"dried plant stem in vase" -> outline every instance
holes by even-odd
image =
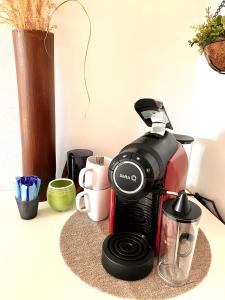
[[[16,65],[18,89],[20,116],[22,151],[23,175],[28,176],[35,174],[42,180],[42,186],[40,192],[40,201],[45,201],[48,182],[55,178],[56,163],[55,154],[55,99],[54,76],[54,35],[51,31],[47,33],[51,15],[55,8],[54,2],[49,0],[3,0],[0,6],[0,21],[13,27],[13,40]]]
[[[56,6],[54,2],[50,0],[3,0],[0,6],[0,18],[1,22],[9,25],[16,29],[31,30],[36,30],[45,31],[47,30],[51,15],[54,10]],[[54,25],[50,30],[51,32],[55,27]]]

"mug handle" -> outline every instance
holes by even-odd
[[[85,191],[78,193],[76,197],[76,209],[81,212],[88,212],[90,209],[89,204],[88,197],[85,197],[85,195],[89,196],[87,192]],[[83,208],[79,205],[81,204],[81,200],[84,196],[84,200],[85,208]]]
[[[79,184],[82,188],[91,189],[92,187],[92,183],[89,185],[85,185],[85,176],[87,172],[93,172],[93,169],[88,168],[84,168],[80,171],[79,176]]]

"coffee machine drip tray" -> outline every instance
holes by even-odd
[[[124,280],[138,280],[148,275],[152,269],[154,256],[154,251],[157,226],[158,204],[158,200],[159,196],[155,194],[149,193],[148,198],[145,197],[135,202],[133,201],[124,201],[119,197],[115,197],[115,203],[116,209],[114,226],[114,234],[107,237],[103,243],[102,252],[102,264],[106,271],[115,277]]]
[[[151,271],[153,266],[154,254],[153,250],[146,239],[138,234],[133,232],[121,232],[116,234],[110,235],[105,239],[102,248],[102,264],[106,271],[113,276],[119,279],[130,281],[138,280],[143,278],[147,276]]]

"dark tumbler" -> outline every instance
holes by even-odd
[[[73,180],[75,182],[73,183],[78,183],[79,172],[86,166],[86,162],[88,157],[93,155],[93,153],[91,150],[83,149],[75,149],[67,152],[67,166],[68,178]]]

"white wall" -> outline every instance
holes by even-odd
[[[225,120],[224,116],[225,102],[224,88],[225,84],[225,79],[223,75],[220,75],[210,69],[202,56],[198,63],[197,73],[194,90],[193,102],[193,106],[190,113],[190,123],[189,125],[190,131],[196,138],[192,154],[188,184],[191,190],[196,192],[196,191],[205,196],[216,201],[216,205],[225,220],[225,157],[224,153],[225,145]]]
[[[76,147],[89,147],[100,153],[113,156],[119,151],[121,147],[147,130],[133,109],[133,102],[142,97],[155,97],[164,101],[175,127],[179,132],[188,132],[188,116],[186,112],[190,110],[197,57],[197,52],[188,46],[187,41],[193,33],[189,26],[197,22],[202,13],[205,1],[176,1],[172,4],[167,1],[118,1],[102,1],[85,1],[92,21],[93,32],[87,64],[87,79],[92,101],[88,111],[88,117],[84,117],[88,103],[83,80],[83,61],[88,31],[88,23],[84,14],[77,5],[67,4],[57,15],[56,21],[58,28],[56,35],[56,54],[57,78],[56,82],[57,96],[57,121],[59,170],[61,170],[66,150]]]
[[[190,132],[196,139],[193,149],[191,163],[189,171],[188,186],[193,192],[197,192],[215,201],[216,205],[224,220],[225,220],[225,158],[224,154],[225,144],[225,120],[224,116],[225,102],[225,96],[224,92],[225,82],[225,77],[217,73],[209,68],[203,54],[198,60],[197,68],[195,77],[194,90],[192,100],[192,106],[189,112],[189,119],[190,121],[188,127]],[[216,11],[217,7],[222,2],[219,0],[213,1],[206,1],[206,6],[212,6],[212,12]],[[224,9],[220,12],[224,14]]]
[[[189,177],[189,185],[192,189],[216,200],[225,218],[224,192],[225,162],[223,151],[225,144],[225,124],[223,116],[223,108],[224,94],[222,90],[224,83],[224,77],[210,70],[203,57],[199,57],[196,50],[189,47],[186,41],[194,34],[189,25],[201,22],[204,16],[204,7],[209,3],[214,9],[220,1],[194,1],[176,0],[172,1],[134,0],[85,0],[85,4],[92,20],[92,36],[87,63],[87,79],[91,97],[91,103],[89,107],[83,79],[83,63],[88,31],[88,23],[85,15],[76,3],[67,4],[59,10],[53,20],[58,26],[55,34],[56,98],[57,140],[57,175],[60,176],[66,157],[66,151],[73,148],[91,148],[96,153],[114,156],[125,145],[147,130],[133,109],[134,100],[144,97],[156,97],[164,102],[176,132],[190,134],[197,139],[193,151]],[[0,56],[0,189],[10,189],[12,177],[21,173],[21,164],[18,104],[14,60],[10,29],[1,26],[0,31],[1,50]],[[84,117],[88,107],[87,118]]]

